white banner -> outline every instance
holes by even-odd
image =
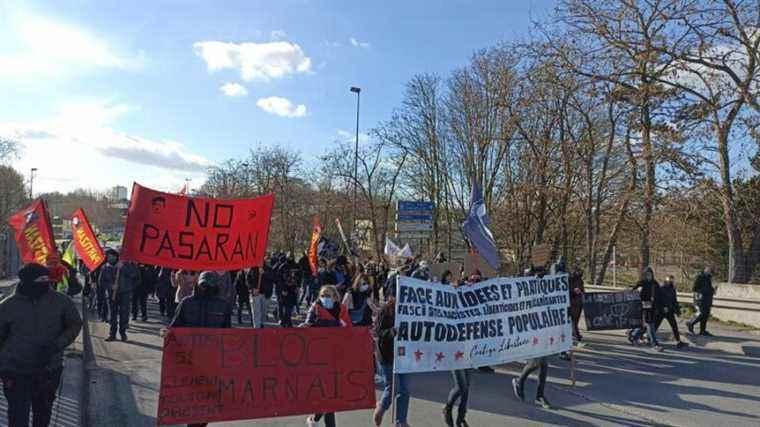
[[[496,365],[554,354],[569,350],[572,342],[571,321],[568,315],[569,300],[568,274],[534,277],[498,278],[459,288],[405,277],[399,277],[396,293],[396,331],[394,372],[401,373],[443,371]]]

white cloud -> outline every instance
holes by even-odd
[[[224,93],[226,96],[233,97],[243,97],[248,95],[247,89],[243,86],[237,83],[230,83],[228,82],[220,87],[220,91]]]
[[[17,49],[0,54],[0,76],[9,77],[61,76],[71,71],[86,68],[107,68],[132,69],[141,67],[144,61],[143,53],[133,56],[126,56],[119,53],[100,35],[96,35],[76,26],[33,15],[16,13],[8,18],[6,27],[0,31],[0,36],[10,42],[10,46],[17,46]]]
[[[349,40],[350,44],[355,47],[364,48],[369,48],[371,43],[367,42],[362,42],[353,37],[350,37]]]
[[[356,136],[355,132],[341,129],[337,129],[338,140],[345,142],[352,142],[352,143],[356,140]],[[359,143],[363,145],[369,142],[369,134],[360,132],[359,135]]]
[[[306,106],[302,104],[296,105],[286,98],[272,96],[270,97],[257,99],[257,106],[268,113],[283,117],[295,118],[299,117],[303,117],[307,115],[307,110]]]
[[[156,188],[176,191],[177,185],[188,177],[202,181],[207,168],[213,164],[204,157],[191,152],[181,143],[170,140],[156,140],[128,134],[114,129],[110,126],[123,115],[138,110],[128,105],[105,102],[86,102],[64,105],[54,118],[32,122],[12,123],[0,123],[0,135],[18,140],[22,146],[22,157],[13,166],[23,172],[32,167],[38,168],[40,181],[35,180],[35,187],[42,191],[68,191],[79,187],[96,189],[119,184],[128,186],[134,180]]]
[[[275,41],[280,40],[287,38],[287,34],[284,30],[278,29],[280,30],[274,30],[270,32],[270,39]]]
[[[262,43],[245,42],[241,43],[231,43],[216,41],[201,41],[193,44],[196,54],[206,62],[209,72],[213,72],[226,69],[239,70],[242,79],[246,81],[261,81],[265,82],[298,73],[308,73],[311,69],[311,59],[305,55],[301,47],[297,44],[284,41],[277,41]]]

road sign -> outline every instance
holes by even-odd
[[[417,211],[432,212],[434,209],[434,205],[432,202],[428,202],[402,201],[398,201],[397,206],[397,210],[400,212]]]
[[[433,219],[432,214],[413,215],[398,213],[396,220],[398,222],[431,222]]]
[[[405,223],[401,222],[396,224],[396,231],[403,232],[407,231],[408,232],[413,232],[432,231],[432,223]]]

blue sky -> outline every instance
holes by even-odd
[[[23,144],[22,157],[12,164],[27,176],[30,167],[39,168],[34,191],[69,190],[79,187],[102,189],[118,184],[129,186],[134,180],[159,189],[177,190],[188,176],[199,186],[206,166],[244,154],[252,146],[280,144],[299,150],[309,163],[338,140],[354,133],[355,95],[348,90],[353,84],[362,87],[361,126],[362,132],[387,119],[400,102],[404,85],[415,73],[432,72],[443,76],[466,63],[473,51],[528,35],[531,18],[546,17],[554,2],[546,0],[518,1],[387,1],[381,2],[296,0],[265,1],[121,1],[89,0],[44,2],[5,0],[0,6],[0,115],[0,135],[15,138]]]

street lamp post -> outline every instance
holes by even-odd
[[[352,86],[350,89],[351,92],[356,93],[357,97],[356,120],[355,148],[354,169],[353,201],[352,220],[352,233],[356,228],[357,202],[358,171],[358,154],[359,132],[359,122],[360,100],[360,96],[361,88]]]
[[[30,186],[29,195],[30,199],[33,199],[33,188],[34,176],[35,172],[39,169],[35,168],[31,168],[30,173]]]

